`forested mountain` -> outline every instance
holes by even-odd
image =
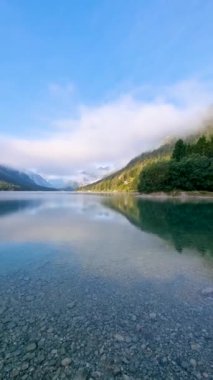
[[[30,175],[26,174],[25,172],[21,171],[2,165],[0,165],[0,190],[50,190],[50,188],[46,186],[37,184]],[[39,176],[41,181],[42,177]]]
[[[193,142],[184,142],[181,138],[177,141],[174,147],[172,155],[168,161],[164,159],[148,164],[140,174],[138,185],[138,189],[140,192],[147,193],[163,191],[169,192],[178,190],[191,191],[213,191],[213,134],[210,138],[203,135]]]
[[[169,161],[172,157],[173,152],[175,144],[174,140],[169,143],[167,143],[154,150],[150,152],[143,153],[132,160],[122,169],[92,184],[82,187],[80,190],[99,192],[116,191],[125,191],[129,192],[134,191],[145,191],[145,189],[141,186],[142,182],[142,173],[149,167],[156,164],[160,166],[162,162],[164,163]],[[205,137],[209,141],[213,135],[213,123],[211,120],[206,127],[200,130],[200,132],[190,136],[184,139],[186,144],[192,144],[197,142],[201,136]],[[160,176],[162,172],[158,167],[152,174],[156,177]],[[152,191],[158,191],[157,189]]]

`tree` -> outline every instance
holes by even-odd
[[[182,158],[186,156],[186,152],[187,148],[185,143],[184,143],[182,139],[179,139],[176,143],[173,151],[172,158],[173,159],[177,161],[180,161]]]
[[[169,171],[168,181],[172,189],[183,190],[189,191],[192,190],[200,190],[213,191],[213,159],[197,154],[192,155],[184,158],[180,161],[171,161]]]
[[[201,155],[207,155],[207,152],[208,144],[205,136],[201,136],[198,140],[196,144],[194,146],[194,153],[197,153]]]
[[[150,193],[148,192],[163,191],[168,191],[169,189],[168,184],[169,162],[164,160],[164,161],[155,162],[144,167],[140,175],[139,179],[138,190],[141,192]]]

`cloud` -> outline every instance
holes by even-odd
[[[75,175],[79,174],[82,169],[101,177],[100,167],[107,167],[111,170],[119,167],[138,154],[148,149],[152,149],[159,145],[165,138],[177,136],[192,132],[197,128],[205,117],[207,110],[213,99],[213,93],[212,89],[197,81],[185,81],[169,87],[160,88],[153,91],[153,95],[148,97],[136,95],[132,93],[123,95],[115,99],[93,107],[84,105],[78,107],[78,118],[71,117],[64,120],[56,120],[52,122],[55,128],[50,129],[49,135],[43,139],[31,138],[22,139],[4,136],[0,136],[0,147],[2,160],[9,165],[18,166],[28,169],[33,167],[42,173],[50,175]],[[54,91],[61,91],[56,86]]]

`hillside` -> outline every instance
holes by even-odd
[[[174,140],[169,143],[167,143],[152,151],[143,153],[130,161],[125,167],[114,173],[96,182],[80,188],[81,191],[104,192],[118,191],[125,192],[133,192],[138,190],[139,177],[141,173],[146,166],[156,162],[164,160],[167,161],[170,159],[175,145],[175,141]],[[208,125],[201,129],[200,132],[185,138],[185,141],[189,142],[193,142],[197,140],[201,135],[209,136],[213,135],[213,123],[211,120]]]
[[[17,170],[3,165],[0,165],[0,190],[32,190],[39,191],[53,190],[46,186],[42,186],[37,184],[29,175],[22,171]]]

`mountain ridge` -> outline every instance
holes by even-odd
[[[141,172],[146,165],[154,162],[160,159],[163,160],[170,160],[175,143],[179,139],[177,138],[168,143],[166,143],[151,151],[141,153],[128,162],[124,167],[113,173],[95,182],[85,186],[79,188],[80,191],[103,192],[115,192],[119,191],[124,192],[131,192],[138,191],[138,186],[139,176]],[[192,142],[197,140],[201,135],[205,135],[207,137],[213,135],[213,120],[211,119],[197,132],[188,136],[179,136],[187,142]]]
[[[27,172],[15,169],[11,167],[4,165],[0,165],[0,190],[18,190],[39,191],[47,191],[54,190],[54,188],[51,188],[47,186],[41,185],[40,185],[33,180],[33,177],[34,173],[28,174]],[[39,174],[40,182],[42,178],[44,184],[45,183],[45,179],[43,179]],[[34,175],[37,176],[37,174]]]

